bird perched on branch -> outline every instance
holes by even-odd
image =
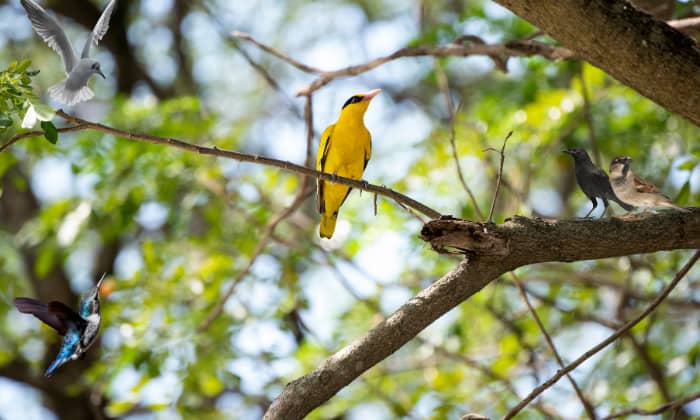
[[[63,29],[59,25],[57,21],[52,17],[39,5],[32,0],[20,0],[26,11],[34,29],[51,48],[61,55],[64,62],[67,78],[49,88],[50,96],[56,100],[67,105],[71,105],[91,99],[95,95],[86,84],[94,74],[98,74],[102,77],[106,78],[101,70],[99,62],[89,57],[90,48],[93,43],[96,47],[109,28],[109,21],[117,0],[111,0],[106,7],[86,41],[80,57],[77,56]]]
[[[31,314],[57,331],[60,335],[64,336],[60,351],[54,360],[45,371],[45,376],[49,377],[61,366],[70,361],[84,358],[84,354],[93,343],[97,337],[101,320],[100,311],[99,289],[106,275],[103,275],[96,285],[85,293],[80,302],[78,314],[62,302],[52,301],[48,304],[31,298],[19,297],[13,301],[19,312]]]
[[[636,207],[642,208],[644,212],[650,209],[661,207],[669,207],[684,212],[690,211],[672,202],[670,198],[661,192],[657,187],[634,174],[630,167],[632,161],[632,157],[620,156],[613,159],[610,165],[610,176],[612,187],[617,196]]]
[[[569,149],[562,151],[572,156],[575,166],[575,174],[578,185],[592,203],[592,208],[583,218],[587,218],[597,206],[597,202],[596,198],[601,198],[605,208],[603,216],[607,210],[609,205],[608,200],[615,202],[628,211],[632,210],[633,206],[622,200],[615,194],[607,174],[593,163],[585,150],[579,149]]]
[[[325,129],[321,137],[317,158],[316,169],[320,171],[356,180],[360,180],[371,155],[371,136],[364,124],[363,118],[370,102],[382,90],[376,89],[367,93],[354,95],[347,100],[343,106],[337,121]],[[321,219],[319,233],[322,238],[331,238],[334,232],[339,209],[344,202],[351,190],[349,186],[328,181],[317,180],[317,204]]]

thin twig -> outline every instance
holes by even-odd
[[[445,104],[448,114],[450,122],[450,142],[453,158],[454,159],[459,179],[463,187],[467,193],[474,208],[478,216],[482,220],[484,220],[484,216],[472,191],[466,182],[459,161],[459,159],[455,142],[456,132],[456,122],[454,105],[450,94],[449,81],[442,67],[436,62],[435,65],[436,76],[438,84],[445,98]]]
[[[289,108],[297,117],[302,118],[301,113],[294,102],[294,99],[287,93],[267,70],[267,69],[257,62],[234,40],[230,38],[226,38],[231,42],[232,47],[238,51],[246,62],[262,77],[273,90],[277,92],[287,101]]]
[[[210,19],[214,22],[220,36],[223,39],[233,48],[240,53],[243,58],[267,83],[271,88],[284,98],[287,103],[289,108],[297,118],[303,118],[302,114],[295,101],[282,87],[266,68],[256,61],[251,56],[240,44],[234,37],[230,36],[230,31],[222,21],[218,14],[218,10],[209,2],[202,2],[201,6],[207,13]]]
[[[455,39],[454,44],[462,44],[466,41],[476,44],[481,45],[487,45],[485,41],[481,38],[477,36],[473,35],[461,35]],[[504,58],[497,54],[488,55],[494,63],[497,68],[504,73],[507,73],[507,62],[509,57],[507,56]]]
[[[524,301],[545,339],[549,347],[561,368],[565,367],[564,363],[551,338],[535,309],[531,303],[524,288],[521,283],[518,277],[514,272],[510,272],[512,278],[519,292],[521,297]],[[567,373],[567,377],[583,406],[585,411],[590,419],[595,420],[597,417],[593,406],[585,397],[572,376]]]
[[[673,401],[673,399],[666,383],[666,378],[664,374],[663,369],[653,358],[649,351],[646,347],[645,343],[640,342],[633,333],[630,332],[625,335],[629,340],[645,366],[652,380],[656,385],[664,400],[668,403]]]
[[[523,205],[527,206],[527,202],[526,198],[527,194],[526,191],[519,189],[514,183],[510,181],[506,174],[502,174],[501,181],[502,187],[511,192],[517,199],[517,205]],[[486,170],[493,173],[494,176],[497,177],[498,170],[492,159],[484,159],[483,161]],[[488,140],[484,134],[476,127],[472,127],[472,130],[476,132],[480,139],[480,145],[485,148],[485,150],[489,149],[488,144]]]
[[[18,134],[14,136],[0,147],[0,153],[11,146],[18,141],[25,138],[36,137],[44,135],[43,131],[35,130],[37,131],[31,131]],[[84,129],[87,127],[83,124],[76,124],[78,125],[67,127],[59,128],[56,130],[60,133],[79,131]]]
[[[486,364],[483,363],[466,355],[449,351],[443,347],[432,343],[426,339],[419,336],[415,340],[425,345],[431,346],[433,351],[444,357],[463,364],[471,368],[480,372],[493,381],[501,382],[506,389],[517,398],[519,396],[516,388],[509,378],[498,373]],[[551,418],[561,417],[550,408],[535,401],[532,405],[546,417]]]
[[[256,40],[249,34],[233,31],[232,36],[252,43],[257,47],[304,72],[318,75],[318,78],[298,91],[297,96],[303,96],[315,91],[337,78],[353,76],[366,72],[396,59],[406,57],[419,57],[426,56],[441,57],[454,56],[463,57],[473,55],[485,55],[491,57],[526,57],[538,55],[553,61],[577,58],[576,54],[569,49],[533,40],[529,38],[510,41],[500,44],[485,44],[473,43],[468,45],[453,43],[442,46],[429,46],[405,47],[397,50],[391,54],[371,60],[363,64],[350,66],[332,71],[324,71],[318,68],[304,64],[275,49]],[[686,28],[696,28],[700,25],[690,18],[678,21],[669,21],[668,24],[682,30]]]
[[[313,158],[312,147],[314,134],[313,125],[313,106],[312,99],[314,95],[310,94],[306,96],[306,101],[304,111],[304,119],[305,121],[307,134],[306,139],[306,151],[305,166],[311,168],[313,163]]]
[[[658,364],[654,361],[646,348],[644,348],[644,343],[640,343],[632,333],[628,331],[623,337],[629,339],[632,343],[648,370],[652,379],[657,385],[663,396],[665,401],[670,402],[671,398],[666,385],[662,370]],[[535,297],[543,303],[568,315],[573,316],[580,322],[593,322],[610,329],[615,330],[620,327],[620,323],[609,318],[604,318],[589,314],[583,313],[576,309],[566,308],[560,307],[554,299],[542,295],[535,292],[530,289],[525,288],[526,293]],[[667,298],[666,301],[670,306],[674,306],[672,298]],[[653,314],[648,318],[650,319],[656,314]],[[628,298],[623,301],[627,302]]]
[[[685,397],[662,405],[654,409],[649,410],[638,408],[632,408],[610,414],[601,420],[607,420],[614,419],[631,415],[637,415],[648,416],[660,414],[670,409],[679,408],[693,401],[700,399],[700,391]]]
[[[423,337],[417,336],[416,340],[424,345],[430,346],[434,352],[454,361],[465,364],[467,366],[480,372],[490,379],[502,383],[505,388],[513,395],[517,398],[519,395],[513,383],[505,376],[503,376],[492,369],[486,364],[480,362],[466,355],[452,352],[437,344],[434,344]],[[380,307],[375,301],[361,297],[359,293],[353,288],[346,277],[331,260],[331,256],[335,256],[324,251],[322,254],[325,260],[326,266],[333,270],[340,283],[349,294],[357,301],[362,303],[378,315],[382,321],[387,316],[382,312]],[[557,417],[550,408],[536,402],[532,405],[546,417]],[[341,257],[346,264],[355,265],[354,261],[350,258],[341,255]],[[360,267],[355,267],[357,271],[364,272]]]
[[[505,420],[512,418],[540,394],[557,382],[560,378],[576,368],[581,364],[619,338],[655,310],[677,285],[692,267],[700,257],[700,251],[696,251],[688,261],[675,276],[673,280],[669,283],[655,300],[640,314],[628,322],[614,333],[607,338],[562,369],[558,370],[556,374],[536,388],[515,406],[502,418]]]
[[[274,238],[274,232],[277,225],[292,214],[303,202],[311,193],[307,194],[306,175],[300,181],[300,187],[292,203],[277,214],[268,223],[262,237],[258,242],[247,264],[241,271],[226,291],[215,308],[210,313],[206,320],[199,327],[197,332],[203,332],[223,313],[223,309],[226,303],[233,293],[237,285],[247,274],[252,266],[268,244],[270,240]],[[305,165],[309,167],[311,160],[311,145],[313,134],[312,95],[308,95],[305,108],[305,118],[307,129],[307,149]]]
[[[529,288],[525,287],[526,294],[533,296],[546,305],[557,310],[562,313],[572,317],[579,322],[594,322],[611,330],[615,330],[621,326],[622,324],[611,319],[601,317],[591,314],[583,312],[579,309],[566,307],[562,307],[557,300],[536,292]]]
[[[257,155],[253,155],[220,149],[216,147],[206,147],[189,143],[173,138],[168,138],[118,129],[102,124],[92,122],[70,115],[59,109],[55,114],[69,122],[82,125],[81,129],[89,129],[133,140],[175,147],[184,150],[204,155],[216,156],[243,162],[248,162],[276,167],[289,172],[327,181],[347,185],[357,189],[379,194],[390,198],[404,207],[410,207],[424,214],[433,220],[441,217],[440,213],[424,204],[393,190],[368,183],[314,170],[304,166],[285,161]],[[42,131],[31,135],[27,132],[26,137],[42,135]],[[74,127],[71,131],[78,131]]]
[[[636,301],[648,302],[657,298],[652,294],[648,294],[614,281],[608,280],[602,277],[597,277],[578,272],[575,276],[553,276],[555,277],[542,276],[538,277],[538,281],[542,281],[551,284],[566,284],[586,287],[597,290],[604,288],[608,288],[625,294],[630,298]],[[700,301],[692,300],[692,296],[688,296],[688,300],[680,298],[668,298],[667,301],[670,305],[669,310],[695,310],[700,309]],[[528,290],[528,294],[535,295],[532,291]]]
[[[568,49],[534,41],[512,41],[501,44],[483,44],[473,43],[468,45],[453,43],[442,46],[424,46],[400,48],[391,54],[371,60],[363,64],[350,66],[338,70],[326,71],[304,64],[255,39],[249,34],[235,31],[231,36],[250,42],[259,48],[300,70],[307,73],[319,75],[319,77],[307,86],[300,89],[296,95],[303,96],[324,86],[337,78],[359,75],[396,59],[406,57],[415,57],[432,56],[436,57],[482,55],[491,56],[527,56],[540,55],[551,60],[571,59],[575,57],[574,53]]]
[[[291,215],[303,202],[311,194],[307,194],[306,188],[306,184],[302,183],[292,203],[283,209],[272,218],[266,226],[262,236],[259,240],[245,267],[239,273],[211,311],[205,320],[197,329],[198,333],[204,332],[223,312],[225,304],[232,295],[236,287],[249,272],[249,271],[259,256],[264,250],[271,239],[275,229],[279,223]]]
[[[500,188],[503,170],[505,155],[504,153],[507,141],[512,135],[514,131],[510,131],[505,138],[502,146],[499,152],[498,150],[491,148],[486,149],[486,151],[496,151],[500,153],[500,162],[494,194],[490,209],[487,223],[493,223],[493,216]]]
[[[238,31],[231,32],[232,37],[248,41],[264,51],[272,55],[304,72],[317,74],[324,73],[323,70],[302,63],[275,49],[256,40],[249,34]]]

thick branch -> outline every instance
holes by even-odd
[[[660,105],[687,118],[695,124],[700,126],[700,46],[692,39],[668,25],[637,9],[624,0],[495,0],[499,3],[546,32],[586,60]]]
[[[364,372],[393,353],[434,321],[506,272],[521,266],[548,261],[572,261],[612,257],[674,249],[700,249],[700,207],[688,213],[669,212],[644,218],[626,220],[613,218],[594,220],[546,221],[516,217],[501,225],[476,223],[454,219],[433,220],[424,226],[422,236],[435,248],[441,250],[456,249],[468,255],[455,269],[410,300],[393,314],[366,334],[332,356],[312,372],[288,384],[266,413],[265,419],[291,419],[302,418]]]

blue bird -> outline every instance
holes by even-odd
[[[57,331],[60,335],[64,336],[62,345],[58,354],[45,372],[45,376],[49,377],[61,366],[70,361],[84,358],[84,354],[94,342],[98,334],[101,320],[100,311],[99,289],[105,277],[105,273],[96,285],[84,293],[81,299],[78,314],[62,302],[52,301],[48,304],[31,298],[19,297],[13,301],[19,312],[31,314]]]

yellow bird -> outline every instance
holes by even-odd
[[[341,110],[338,120],[325,129],[321,137],[317,158],[316,170],[356,180],[361,180],[363,172],[371,155],[371,136],[364,124],[363,118],[372,98],[381,92],[379,88],[366,93],[354,95],[346,101]],[[334,232],[339,209],[349,194],[351,187],[341,184],[317,180],[317,198],[318,210],[321,215],[321,220],[319,233],[322,238],[331,238]]]

